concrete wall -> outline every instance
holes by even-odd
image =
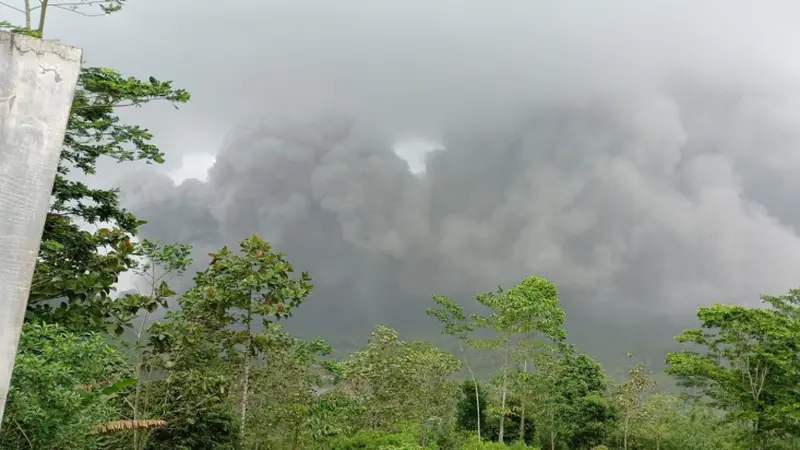
[[[72,100],[80,68],[82,50],[30,37],[0,32],[0,422],[7,395],[33,272]]]

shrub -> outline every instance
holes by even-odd
[[[529,446],[522,442],[515,442],[507,444],[496,442],[479,441],[476,437],[463,445],[462,450],[539,450],[539,448]]]
[[[36,449],[67,448],[77,450],[95,448],[97,437],[91,434],[93,426],[115,419],[116,412],[100,388],[106,381],[119,379],[125,368],[124,359],[118,351],[107,344],[102,336],[93,333],[85,334],[74,334],[57,325],[30,323],[24,326],[21,337],[0,436],[0,448],[32,448]]]
[[[417,437],[409,432],[397,433],[389,433],[378,431],[361,431],[353,436],[336,438],[331,443],[330,450],[422,450],[426,448],[417,445]]]

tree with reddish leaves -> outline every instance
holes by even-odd
[[[206,270],[198,273],[194,280],[196,285],[180,299],[181,311],[170,316],[174,320],[188,320],[202,328],[205,338],[218,340],[223,348],[228,349],[227,358],[230,366],[236,368],[240,398],[240,423],[242,436],[247,418],[248,394],[250,390],[250,371],[252,363],[265,352],[262,343],[269,339],[253,331],[257,327],[268,331],[272,322],[288,318],[313,290],[308,273],[303,272],[297,277],[292,276],[294,269],[284,254],[273,251],[267,242],[255,235],[240,242],[240,251],[236,252],[225,247],[216,253],[210,254],[211,260]],[[168,342],[159,342],[160,336],[166,341],[181,337],[167,335],[159,324],[150,334],[156,337],[155,347],[168,347]],[[169,353],[168,349],[164,348],[163,353]]]

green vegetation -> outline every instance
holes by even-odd
[[[476,304],[485,306],[488,313],[466,317],[460,304],[437,295],[429,314],[445,323],[444,333],[460,341],[460,358],[424,341],[403,341],[392,328],[376,325],[365,348],[340,361],[327,358],[332,349],[322,340],[299,341],[277,323],[299,307],[312,288],[308,274],[294,275],[291,263],[256,236],[243,240],[238,252],[225,248],[211,255],[207,269],[196,275],[194,288],[179,296],[157,275],[179,272],[187,265],[187,246],[161,246],[146,241],[139,246],[152,259],[138,272],[154,287],[149,295],[137,294],[137,302],[153,310],[174,296],[179,308],[148,324],[147,338],[131,343],[109,334],[69,329],[70,321],[52,325],[35,316],[25,327],[0,440],[4,448],[147,449],[489,449],[510,448],[571,449],[751,449],[796,448],[794,417],[797,399],[793,386],[798,369],[796,315],[800,290],[781,297],[765,297],[771,309],[718,306],[698,310],[703,330],[686,330],[677,340],[694,344],[693,349],[668,354],[669,372],[690,389],[678,396],[662,392],[643,364],[633,364],[626,379],[613,383],[599,363],[567,344],[555,285],[539,277],[529,277],[508,290],[476,295]],[[459,380],[462,370],[483,353],[499,355],[496,373],[484,381],[475,375]],[[119,317],[108,317],[108,324],[118,324]]]
[[[626,379],[613,380],[598,362],[569,345],[556,285],[533,275],[507,290],[482,293],[464,304],[436,294],[428,312],[459,351],[454,355],[427,341],[405,341],[391,328],[377,324],[363,348],[340,360],[331,359],[332,349],[321,339],[306,341],[289,334],[279,323],[300,307],[313,288],[309,273],[296,273],[286,257],[256,235],[243,240],[238,250],[226,248],[209,255],[207,268],[194,277],[194,286],[183,294],[172,291],[168,281],[190,265],[190,246],[134,240],[143,222],[120,207],[115,190],[99,190],[69,178],[74,171],[93,174],[100,156],[120,161],[163,162],[163,155],[144,128],[119,123],[115,108],[161,100],[176,104],[189,100],[189,94],[165,81],[128,79],[108,68],[84,68],[79,81],[29,301],[29,306],[0,435],[0,447],[11,449],[331,449],[658,449],[734,450],[798,448],[800,444],[800,356],[800,289],[783,296],[765,296],[766,309],[723,305],[698,309],[699,329],[682,332],[667,358],[668,372],[686,391],[668,394],[643,364],[631,362]],[[112,295],[120,273],[134,271],[148,288],[136,294]],[[475,361],[491,357],[497,364],[489,378],[478,374]],[[12,28],[16,32],[40,35],[44,26]],[[158,321],[151,314],[169,304],[175,306]],[[111,11],[122,2],[100,2]]]

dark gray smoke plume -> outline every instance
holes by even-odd
[[[463,298],[537,274],[552,279],[561,289],[572,330],[588,341],[586,326],[605,329],[654,322],[689,324],[697,306],[714,302],[756,303],[759,293],[779,293],[800,284],[800,239],[793,227],[799,224],[800,98],[787,42],[800,42],[777,12],[748,13],[733,3],[633,2],[617,9],[566,1],[530,9],[485,2],[483,7],[441,1],[412,21],[405,6],[391,14],[377,7],[363,7],[361,29],[346,28],[348,6],[328,6],[331,22],[311,31],[320,53],[299,53],[274,66],[280,73],[304,74],[314,88],[327,73],[327,85],[341,87],[348,102],[326,97],[311,107],[300,80],[286,83],[279,108],[264,107],[263,118],[231,132],[205,182],[190,180],[176,187],[166,175],[140,174],[122,185],[129,207],[148,221],[147,236],[194,243],[200,255],[256,232],[268,239],[300,269],[309,270],[318,289],[297,320],[309,330],[366,330],[379,320],[410,330],[436,327],[422,318],[432,292]],[[395,151],[398,140],[408,136],[435,141],[442,148],[428,153],[424,172],[416,175]],[[303,10],[283,5],[284,20]],[[293,93],[303,114],[288,106]],[[750,41],[757,29],[764,45]],[[306,42],[290,44],[308,50],[314,46]],[[253,102],[271,103],[268,95]],[[398,23],[415,24],[404,31]]]

